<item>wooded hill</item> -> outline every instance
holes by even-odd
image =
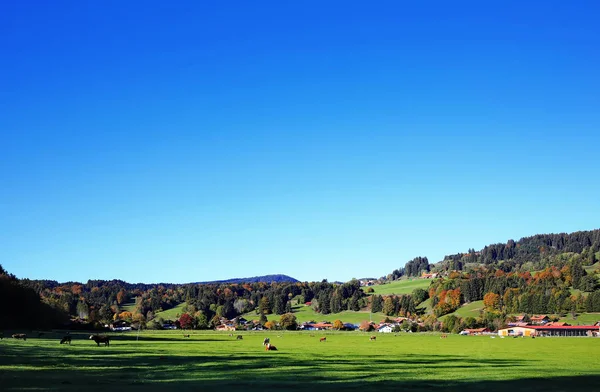
[[[558,313],[588,311],[600,311],[600,299],[595,264],[598,259],[600,247],[600,229],[566,234],[537,235],[506,243],[490,245],[481,250],[448,256],[434,266],[424,257],[417,257],[387,276],[387,280],[419,276],[425,272],[436,271],[442,278],[433,280],[428,289],[415,289],[411,294],[397,295],[369,295],[372,289],[362,288],[358,279],[346,283],[314,282],[231,282],[176,284],[132,284],[118,280],[91,280],[84,284],[76,282],[61,283],[47,280],[20,280],[0,269],[0,291],[3,309],[8,309],[4,314],[2,328],[61,324],[66,316],[83,320],[90,325],[100,326],[118,318],[150,327],[159,327],[162,321],[154,317],[157,313],[185,303],[184,311],[191,321],[191,327],[208,329],[218,324],[220,318],[232,319],[249,312],[257,312],[264,323],[268,314],[284,314],[292,311],[292,305],[308,303],[325,318],[345,310],[383,312],[389,316],[403,316],[426,319],[428,325],[435,325],[437,318],[452,312],[465,303],[480,300],[486,303],[486,315],[477,323],[486,325],[503,320],[507,314],[515,312],[538,313]],[[428,299],[431,314],[427,316],[421,304]]]

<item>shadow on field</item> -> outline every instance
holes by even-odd
[[[532,378],[504,381],[443,380],[443,373],[454,376],[488,371],[493,368],[512,369],[535,366],[535,360],[474,359],[459,355],[421,355],[407,354],[397,358],[381,355],[372,355],[368,358],[358,357],[318,356],[300,359],[291,352],[267,352],[260,350],[217,354],[177,355],[177,350],[164,355],[154,352],[139,352],[136,346],[118,348],[89,346],[54,347],[18,344],[0,344],[0,383],[3,391],[40,389],[47,390],[82,390],[91,391],[108,389],[149,391],[156,390],[218,390],[224,388],[235,390],[263,390],[267,388],[279,388],[296,391],[310,390],[381,391],[427,391],[432,390],[469,392],[522,391],[542,390],[551,392],[566,391],[594,391],[600,383],[600,376],[552,377],[548,374],[539,374],[540,378]],[[431,380],[423,380],[424,369],[441,375]]]

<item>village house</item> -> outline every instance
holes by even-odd
[[[536,325],[532,325],[524,327],[511,327],[498,330],[498,336],[521,336],[525,337],[536,336],[598,336],[600,327],[596,326],[558,326]]]
[[[223,324],[216,327],[215,330],[220,331],[235,331],[235,326],[231,324]]]
[[[535,315],[530,317],[530,324],[535,325],[541,325],[545,324],[550,321],[548,316],[546,315]]]
[[[377,332],[382,333],[389,333],[393,332],[393,326],[390,324],[380,324],[378,328],[377,327]]]
[[[473,329],[465,329],[459,333],[461,334],[459,335],[480,335],[492,332],[487,328],[477,328]]]

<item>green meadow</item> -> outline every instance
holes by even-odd
[[[403,294],[411,294],[413,290],[417,288],[421,288],[427,290],[432,281],[431,279],[424,279],[416,278],[414,279],[403,279],[386,284],[369,286],[373,288],[375,294],[384,295],[389,295],[394,294],[398,295]]]
[[[24,341],[6,338],[0,342],[0,388],[4,391],[45,390],[55,391],[156,390],[269,390],[276,387],[285,390],[328,390],[429,391],[435,389],[447,391],[590,391],[597,390],[600,380],[600,339],[588,338],[499,338],[450,335],[446,338],[433,334],[377,334],[377,340],[369,341],[369,334],[358,332],[242,332],[243,340],[236,340],[238,333],[190,332],[190,338],[184,338],[182,331],[144,332],[138,336],[134,333],[115,335],[109,347],[98,347],[83,334],[74,334],[72,346],[59,345],[58,335]],[[279,350],[266,352],[261,344],[266,336]],[[326,336],[326,342],[319,342],[320,336]]]

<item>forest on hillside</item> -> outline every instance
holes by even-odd
[[[416,289],[410,295],[377,295],[354,279],[347,283],[313,282],[273,282],[162,284],[131,284],[120,280],[59,283],[55,281],[17,279],[0,267],[0,296],[5,313],[2,328],[33,326],[45,327],[63,325],[69,320],[97,328],[116,320],[125,320],[143,328],[160,328],[163,322],[156,314],[185,303],[183,310],[191,328],[214,328],[224,319],[233,319],[251,312],[259,316],[262,324],[266,323],[268,314],[282,315],[293,312],[293,305],[308,304],[325,319],[344,310],[382,312],[388,316],[406,316],[431,329],[440,328],[439,318],[453,312],[465,303],[483,300],[486,308],[477,320],[468,320],[468,325],[498,326],[514,313],[535,313],[600,312],[600,294],[597,277],[600,236],[600,229],[566,234],[537,235],[506,243],[490,245],[479,251],[474,250],[446,257],[438,263],[431,265],[426,257],[416,257],[381,280],[389,281],[418,276],[428,272],[437,272],[441,278],[433,280],[428,289]],[[427,315],[422,303],[429,299],[429,311]]]

